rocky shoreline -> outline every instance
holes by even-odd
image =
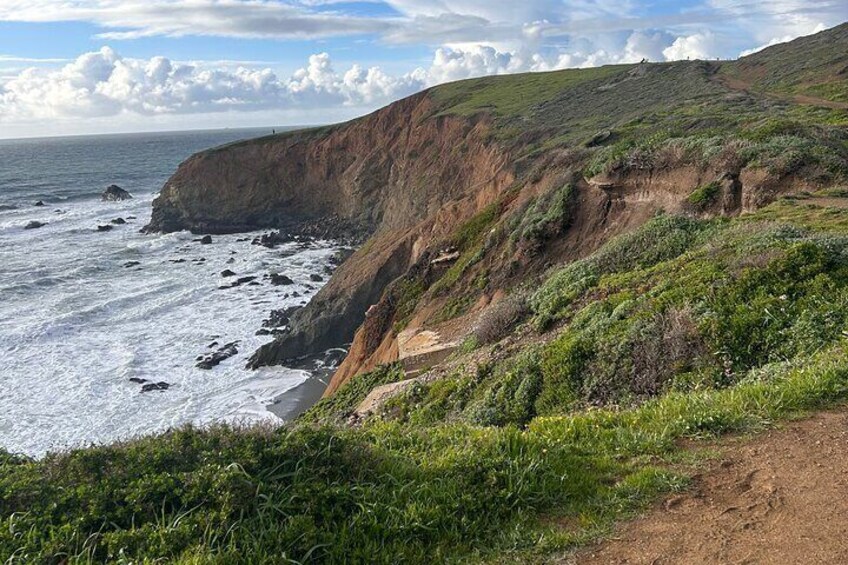
[[[456,224],[474,213],[514,178],[509,153],[491,134],[489,120],[483,117],[434,116],[437,109],[427,92],[402,100],[363,118],[337,126],[310,129],[235,143],[201,152],[184,161],[167,182],[156,199],[147,232],[168,232],[182,230],[211,235],[263,229],[278,230],[281,238],[312,237],[343,242],[360,250],[347,258],[323,288],[303,308],[292,315],[289,330],[255,352],[249,361],[252,368],[283,364],[352,342],[370,307],[380,301],[386,287],[414,264],[418,254],[433,240],[444,237]],[[278,236],[269,236],[263,243],[273,245]]]

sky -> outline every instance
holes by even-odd
[[[309,125],[340,121],[367,113],[392,101],[437,84],[477,76],[636,62],[687,59],[733,59],[770,45],[832,27],[848,20],[847,0],[119,0],[0,0],[0,138],[234,127]]]

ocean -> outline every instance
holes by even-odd
[[[0,141],[0,448],[39,457],[49,451],[124,439],[190,423],[275,421],[266,406],[307,379],[307,372],[279,367],[251,371],[244,368],[249,355],[272,337],[255,334],[271,310],[304,303],[323,283],[310,281],[310,274],[322,273],[337,249],[333,242],[291,243],[272,249],[250,244],[255,234],[215,235],[211,245],[203,245],[189,232],[150,236],[139,231],[149,220],[153,197],[180,162],[198,150],[269,133],[265,129],[101,136]],[[235,341],[239,353],[209,370],[196,367],[197,358]],[[118,184],[135,198],[120,202],[103,202],[100,195],[109,184]],[[274,286],[266,279],[269,273],[283,273],[295,281],[293,286]],[[235,279],[221,274],[228,269],[240,277],[257,277],[254,283],[223,289]],[[142,392],[143,380],[171,385],[165,390]],[[46,224],[39,229],[24,229],[32,220]],[[108,231],[97,231],[104,225],[114,226]],[[121,217],[127,224],[111,223]]]

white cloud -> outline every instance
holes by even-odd
[[[148,60],[123,58],[111,48],[105,47],[98,51],[84,54],[58,70],[27,69],[0,84],[0,121],[32,119],[103,117],[127,113],[142,115],[181,114],[234,110],[245,111],[336,106],[371,106],[385,103],[420,89],[425,85],[425,78],[420,71],[397,77],[388,76],[377,68],[364,69],[356,65],[343,73],[336,72],[327,53],[313,55],[306,66],[287,79],[280,78],[270,69],[239,67],[234,70],[208,68],[173,62],[164,57],[154,57]]]
[[[705,31],[689,35],[676,38],[673,43],[662,51],[666,60],[701,59],[710,59],[718,56],[718,51],[716,37],[711,31]]]
[[[82,21],[113,29],[98,36],[105,39],[127,39],[165,35],[169,36],[208,35],[249,38],[297,39],[381,33],[393,25],[393,18],[367,18],[332,12],[311,11],[294,3],[272,0],[67,0],[60,2],[53,0],[4,0],[0,5],[0,21],[50,22],[67,21]]]
[[[87,123],[117,116],[116,122],[138,124],[181,116],[267,115],[284,115],[318,115],[325,122],[369,110],[430,85],[477,76],[634,62],[723,57],[749,52],[848,20],[846,0],[703,0],[683,10],[675,5],[647,5],[631,0],[523,0],[517,3],[493,0],[365,0],[382,7],[374,17],[348,0],[0,0],[0,21],[87,22],[103,30],[101,35],[114,41],[139,37],[190,35],[284,40],[358,36],[351,46],[377,39],[393,72],[355,64],[336,70],[328,54],[317,54],[291,75],[270,68],[292,68],[292,62],[240,61],[237,51],[231,61],[178,61],[162,57],[127,59],[108,48],[70,60],[0,55],[0,120],[8,132],[10,123]],[[426,70],[392,58],[397,44],[425,45],[434,56]]]
[[[470,46],[463,49],[446,47],[437,49],[428,76],[428,82],[435,84],[479,76],[500,74],[524,70],[522,61],[513,53],[496,51],[493,47],[485,46]]]

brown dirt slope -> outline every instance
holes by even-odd
[[[611,539],[577,554],[575,562],[582,564],[788,564],[848,564],[848,409],[842,408],[787,425],[752,439],[742,438],[723,444],[722,455],[710,469],[697,477],[690,492],[670,498],[642,517],[624,525]]]

